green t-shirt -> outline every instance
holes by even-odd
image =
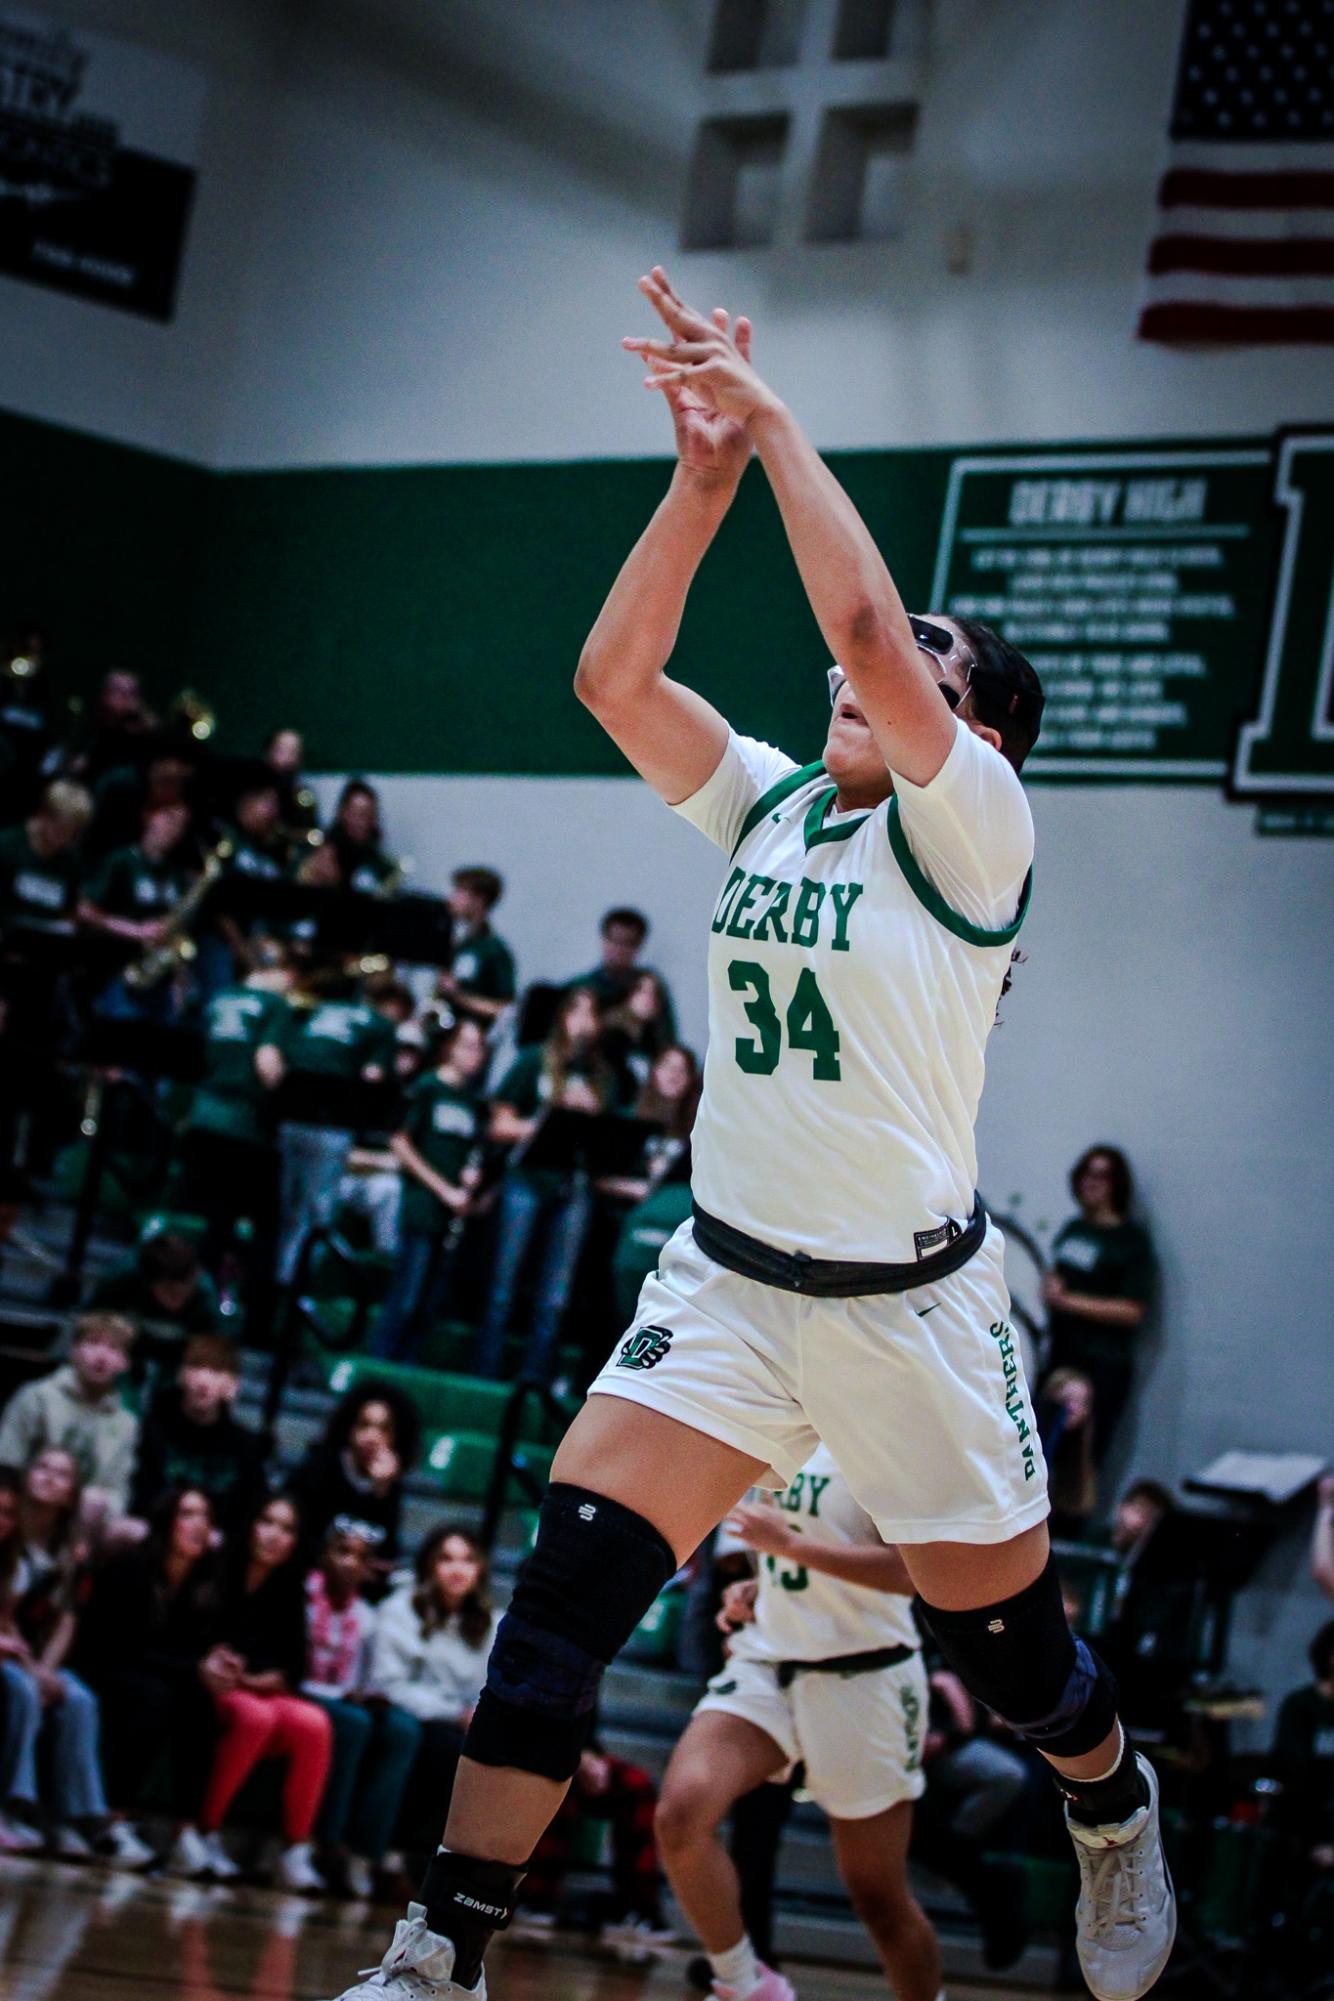
[[[460,941],[453,954],[451,972],[464,993],[489,1001],[506,1002],[513,1000],[516,990],[516,970],[513,955],[503,940],[488,928]]]
[[[238,829],[229,829],[226,837],[232,850],[226,865],[229,871],[251,878],[277,881],[288,874],[285,844],[280,841],[266,847]]]
[[[105,857],[83,889],[88,900],[110,916],[140,922],[158,919],[171,910],[185,891],[187,879],[180,867],[171,861],[151,860],[138,845],[117,849]]]
[[[458,1185],[469,1152],[480,1136],[483,1124],[483,1109],[476,1098],[432,1072],[419,1080],[410,1094],[402,1131],[431,1167],[451,1184]],[[447,1228],[453,1214],[414,1176],[405,1172],[400,1226],[406,1231],[435,1233]]]
[[[1155,1261],[1151,1241],[1142,1226],[1131,1220],[1104,1227],[1077,1216],[1062,1227],[1053,1243],[1052,1260],[1055,1269],[1070,1290],[1101,1299],[1130,1300],[1147,1303],[1154,1287]],[[1081,1316],[1053,1309],[1049,1321],[1054,1347],[1066,1352],[1081,1348],[1094,1352],[1125,1354],[1137,1330],[1097,1325]]]
[[[374,895],[382,889],[398,871],[398,864],[380,850],[367,848],[358,855],[347,879],[347,888],[357,894]]]
[[[256,1145],[267,1145],[272,1133],[271,1093],[255,1073],[254,1052],[266,1043],[283,1047],[291,1010],[282,995],[239,986],[224,990],[211,1001],[205,1014],[205,1074],[195,1094],[188,1125]]]
[[[550,1100],[551,1080],[546,1068],[543,1048],[539,1045],[519,1052],[494,1091],[495,1100],[508,1106],[521,1118],[532,1119]]]
[[[0,832],[0,925],[49,922],[69,916],[74,906],[78,877],[77,853],[69,849],[48,858],[37,855],[25,826],[19,825]]]
[[[293,1008],[282,1050],[291,1069],[339,1079],[358,1079],[368,1067],[377,1067],[387,1074],[392,1073],[396,1044],[395,1024],[362,1002],[329,1000],[316,1003],[312,1008]]]

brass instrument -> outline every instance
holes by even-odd
[[[193,740],[202,743],[208,741],[216,730],[216,712],[203,696],[193,689],[181,689],[171,702],[168,711],[169,721],[183,726]]]
[[[125,968],[123,976],[127,986],[137,992],[150,990],[175,973],[195,956],[195,946],[189,935],[189,926],[211,888],[221,875],[233,851],[232,841],[224,839],[206,856],[201,872],[185,891],[164,921],[164,936]]]

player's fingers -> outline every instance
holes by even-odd
[[[751,319],[743,315],[738,318],[736,325],[735,339],[736,345],[743,359],[749,362],[751,358],[752,336],[753,331]]]
[[[670,342],[642,337],[627,336],[622,338],[622,345],[625,350],[641,354],[645,359],[660,358],[670,362],[703,360],[712,351],[706,343],[696,341],[676,340]]]
[[[661,267],[655,267],[654,272],[640,281],[640,289],[666,323],[675,331],[697,333],[710,331],[710,324],[703,316],[686,305],[672,290]]]
[[[725,336],[729,332],[730,317],[726,309],[720,306],[714,309],[711,316],[714,324]]]

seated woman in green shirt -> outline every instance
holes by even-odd
[[[1048,1370],[1075,1369],[1090,1378],[1094,1393],[1095,1456],[1103,1458],[1134,1381],[1134,1339],[1146,1316],[1154,1284],[1156,1262],[1149,1232],[1130,1216],[1134,1190],[1130,1166],[1122,1151],[1101,1143],[1086,1150],[1070,1172],[1070,1188],[1081,1212],[1062,1226],[1052,1246],[1052,1264],[1042,1290],[1048,1310]]]
[[[501,1374],[505,1342],[521,1274],[530,1249],[541,1239],[540,1264],[522,1374],[546,1378],[592,1215],[594,1191],[586,1175],[525,1167],[521,1152],[548,1110],[559,1108],[589,1115],[622,1109],[623,1086],[603,1047],[603,1027],[596,997],[588,987],[577,986],[563,994],[553,1028],[543,1046],[521,1050],[496,1090],[490,1125],[490,1138],[520,1147],[519,1157],[507,1170],[501,1194],[495,1258],[489,1301],[473,1361],[476,1374],[493,1379]]]
[[[390,1285],[370,1347],[374,1356],[398,1362],[414,1362],[429,1328],[444,1309],[455,1260],[452,1254],[471,1206],[477,1178],[472,1158],[486,1132],[486,1108],[476,1091],[490,1055],[485,1034],[479,1023],[464,1015],[438,1039],[436,1067],[417,1080],[409,1096],[403,1124],[390,1143],[404,1175],[399,1246]]]

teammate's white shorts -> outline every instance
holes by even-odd
[[[931,1287],[858,1299],[810,1299],[737,1275],[703,1254],[687,1221],[663,1248],[657,1272],[644,1281],[633,1325],[589,1391],[619,1396],[662,1412],[763,1462],[773,1487],[786,1487],[822,1439],[837,1461],[857,1500],[888,1542],[1000,1543],[1045,1519],[1048,1512],[1046,1470],[1004,1282],[1001,1233],[992,1226],[979,1250],[961,1270]]]
[[[712,1681],[694,1713],[725,1713],[744,1718],[772,1737],[788,1766],[804,1761],[806,1790],[825,1812],[836,1819],[864,1819],[922,1795],[925,1783],[920,1761],[930,1693],[920,1653],[904,1662],[862,1674],[809,1672],[798,1674],[787,1688],[780,1687],[775,1667],[754,1660],[732,1658]]]

